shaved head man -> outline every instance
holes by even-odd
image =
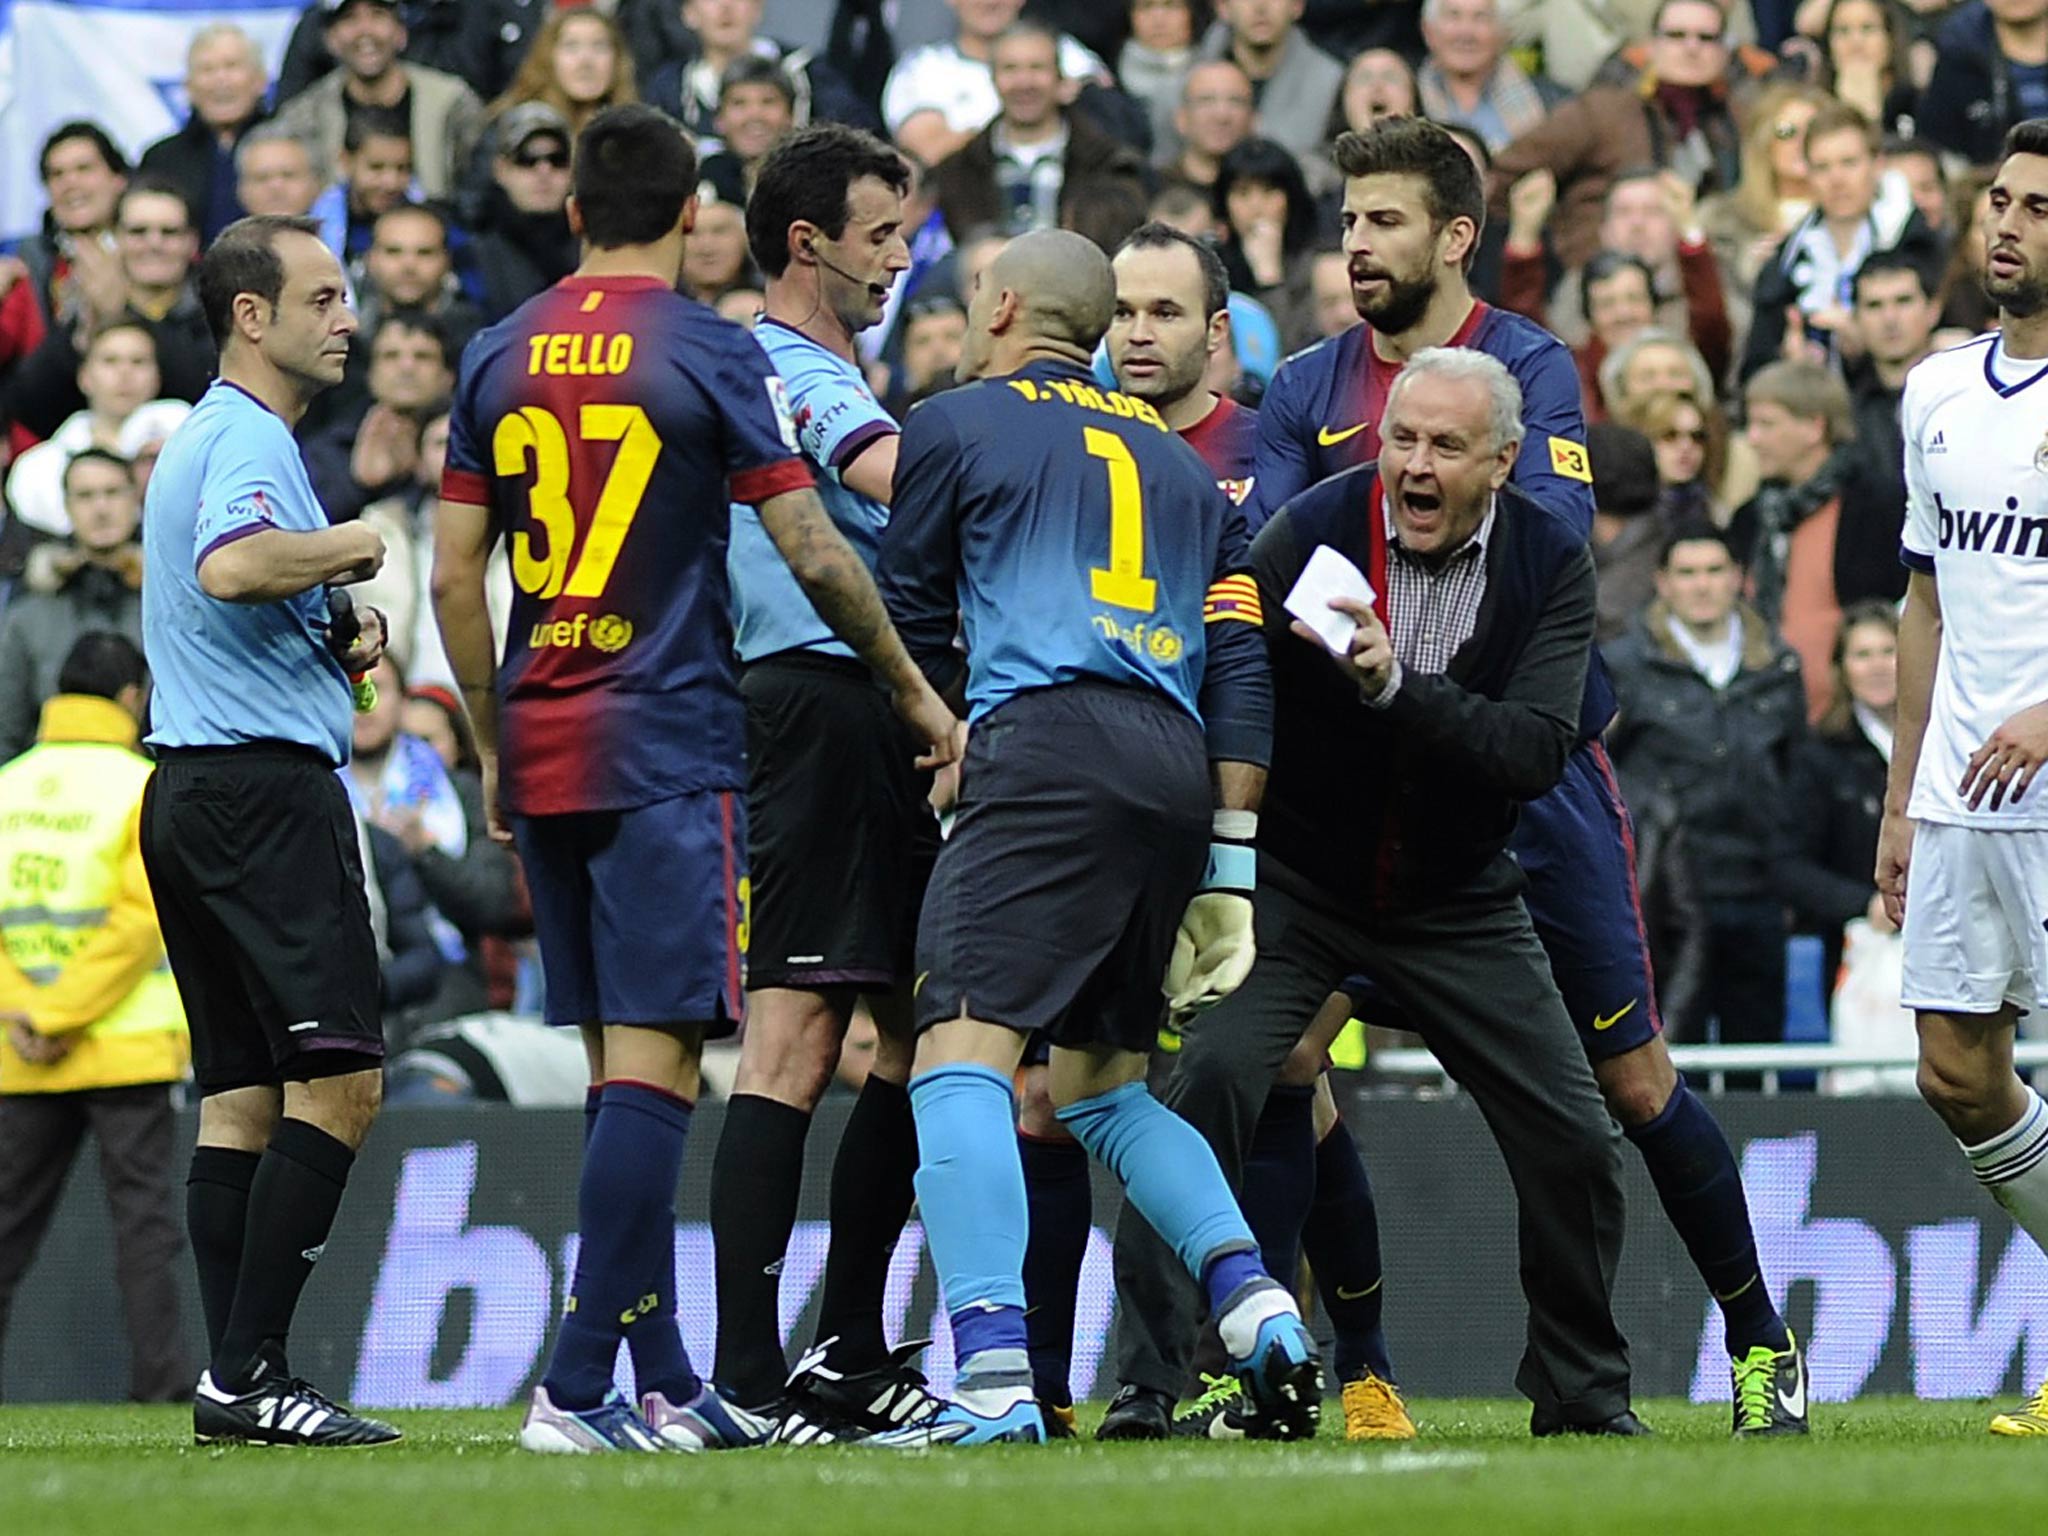
[[[1324,1390],[1320,1360],[1291,1293],[1268,1273],[1209,1145],[1144,1086],[1162,998],[1189,1013],[1231,993],[1252,969],[1253,846],[1270,734],[1271,692],[1244,519],[1149,402],[1098,388],[1088,365],[1116,312],[1116,274],[1098,247],[1074,233],[1047,231],[1013,239],[973,286],[959,388],[928,398],[904,423],[879,574],[898,631],[941,693],[964,701],[970,727],[953,828],[935,861],[914,954],[916,1046],[910,1090],[921,1160],[915,1186],[960,1361],[954,1400],[933,1418],[868,1443],[913,1448],[1045,1439],[1049,1424],[1034,1395],[1023,1272],[1030,1215],[1014,1123],[1012,1081],[1032,1038],[1050,1047],[1044,1089],[1060,1126],[1109,1168],[1206,1298],[1235,1375],[1278,1439],[1314,1436]]]
[[[1092,241],[1070,231],[1049,230],[1026,234],[1010,241],[978,281],[970,297],[967,332],[959,372],[964,380],[1012,371],[1023,359],[1038,352],[1087,360],[1108,328],[1115,310],[1117,284],[1108,258]]]

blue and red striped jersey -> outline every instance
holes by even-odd
[[[800,456],[781,381],[750,334],[652,277],[569,277],[476,337],[465,352],[452,413],[443,496],[488,507],[495,532],[509,541],[515,589],[508,638],[497,676],[501,715],[499,795],[506,811],[530,815],[628,808],[685,793],[744,787],[744,717],[736,686],[726,555],[731,502],[755,504],[814,483]]]

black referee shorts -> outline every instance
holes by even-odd
[[[144,792],[140,841],[167,953],[187,1013],[196,1079],[202,1093],[325,1077],[376,1067],[384,1053],[380,1008],[380,972],[351,803],[333,765],[309,749],[279,742],[220,748],[164,749]]]
[[[1078,682],[1020,694],[973,726],[963,767],[959,815],[936,864],[918,928],[916,1024],[919,1030],[961,1016],[1044,1035],[1055,1046],[1105,1045],[1149,1053],[1164,1017],[1163,981],[1180,920],[1205,871],[1213,807],[1204,736],[1194,719],[1165,698],[1133,688]]]
[[[939,841],[924,777],[914,766],[920,747],[860,661],[791,651],[749,664],[739,679],[747,714],[749,867],[751,900],[747,971],[749,989],[849,987],[883,993],[909,979],[917,916]]]

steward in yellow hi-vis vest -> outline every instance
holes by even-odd
[[[95,1137],[115,1232],[116,1275],[132,1345],[131,1395],[139,1401],[168,1401],[190,1396],[192,1376],[183,1355],[175,1268],[183,1243],[173,1212],[174,1128],[170,1085],[184,1077],[189,1049],[179,994],[165,957],[139,841],[140,805],[152,765],[136,751],[145,671],[141,653],[120,634],[83,635],[64,664],[59,694],[44,704],[37,745],[0,768],[0,1101],[0,1320],[41,1243],[86,1132]]]
[[[139,724],[121,704],[105,698],[59,694],[45,704],[37,745],[0,770],[0,1014],[25,1014],[34,1033],[69,1048],[49,1065],[27,1063],[11,1041],[0,1052],[0,1094],[46,1093],[175,1081],[183,1077],[189,1051],[182,1005],[164,953],[139,844],[140,800],[152,765],[135,750]]]

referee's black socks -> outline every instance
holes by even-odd
[[[186,1192],[187,1228],[196,1268],[210,1355],[218,1354],[234,1299],[245,1241],[251,1186],[261,1159],[258,1152],[203,1144],[195,1149],[188,1173]]]
[[[256,1167],[249,1189],[246,1229],[230,1313],[214,1352],[212,1375],[216,1385],[229,1392],[246,1392],[267,1372],[284,1366],[285,1343],[301,1292],[330,1233],[356,1154],[344,1143],[308,1122],[287,1118],[280,1121]]]
[[[780,1277],[798,1209],[806,1140],[812,1117],[805,1111],[759,1094],[732,1095],[712,1167],[710,1207],[718,1304],[716,1358],[717,1382],[743,1406],[760,1409],[780,1395],[787,1376],[778,1318]]]
[[[890,1263],[912,1207],[919,1157],[916,1129],[907,1088],[870,1072],[847,1120],[834,1161],[830,1193],[830,1244],[824,1276],[817,1337],[837,1339],[829,1354],[834,1368],[852,1374],[881,1367],[889,1358],[881,1315]]]

